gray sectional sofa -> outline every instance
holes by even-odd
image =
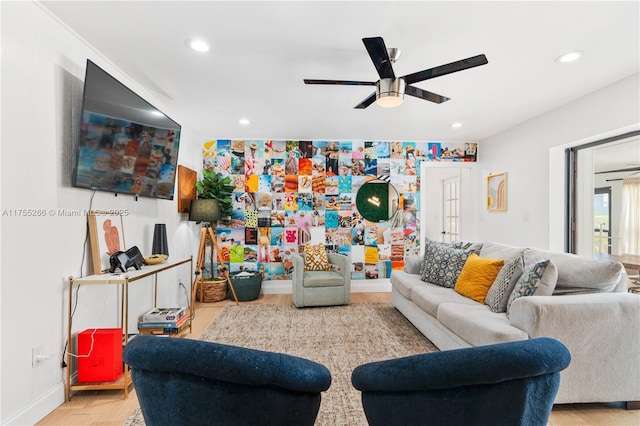
[[[525,274],[533,259],[548,259],[557,272],[552,278],[555,286],[551,295],[530,295],[513,300],[508,313],[492,311],[489,306],[459,294],[454,288],[449,288],[423,281],[421,277],[423,257],[413,256],[406,259],[404,270],[394,270],[391,275],[393,305],[419,330],[441,350],[456,349],[545,336],[560,340],[570,350],[572,358],[570,366],[561,373],[561,385],[555,403],[576,403],[626,401],[629,408],[639,408],[640,394],[640,295],[627,293],[628,278],[622,265],[618,263],[591,259],[564,253],[556,253],[527,248],[512,247],[493,242],[483,242],[476,251],[480,258],[511,260],[521,257]]]

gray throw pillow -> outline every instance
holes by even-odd
[[[506,312],[508,318],[512,303],[517,299],[521,297],[532,296],[548,296],[552,295],[557,279],[557,267],[548,259],[539,262],[525,269],[522,275],[518,280],[509,298]]]
[[[507,262],[501,269],[492,285],[487,293],[484,303],[489,306],[492,312],[506,312],[507,304],[510,296],[518,280],[522,275],[524,267],[523,261],[521,257],[516,258]]]
[[[461,271],[468,257],[474,251],[454,248],[448,245],[431,241],[427,241],[421,276],[421,280],[434,284],[449,288],[454,288]]]

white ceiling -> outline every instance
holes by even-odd
[[[44,5],[121,70],[160,99],[171,99],[179,115],[172,118],[207,138],[340,139],[478,141],[640,71],[640,2],[575,1],[494,2],[474,1],[377,2],[367,1],[313,2],[115,1],[44,1]],[[371,86],[311,86],[303,84],[303,78],[377,81],[377,73],[361,41],[362,37],[383,36],[387,46],[400,48],[403,54],[393,68],[399,76],[484,53],[490,62],[486,65],[426,81],[415,86],[452,98],[440,105],[407,96],[403,105],[393,110],[373,105],[361,111],[352,108],[373,91]],[[198,54],[185,47],[185,39],[204,38],[212,45],[207,54]],[[555,63],[556,56],[576,48],[586,52],[580,61],[570,64]],[[251,119],[249,127],[237,123],[241,116]],[[450,129],[452,122],[464,123],[461,129]]]

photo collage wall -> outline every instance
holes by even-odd
[[[389,278],[392,269],[403,269],[405,256],[419,254],[420,163],[424,161],[475,162],[477,157],[477,143],[362,141],[233,140],[220,139],[203,143],[203,167],[230,177],[235,188],[232,197],[233,211],[230,225],[218,225],[216,232],[218,243],[231,273],[244,270],[263,272],[266,280],[290,280],[293,267],[291,255],[300,252],[305,244],[324,244],[327,251],[349,255],[352,263],[351,279]],[[392,184],[399,194],[398,211],[388,221],[370,223],[357,212],[355,200],[358,190],[367,180],[382,179]]]

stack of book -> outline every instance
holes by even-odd
[[[183,306],[178,308],[155,308],[143,315],[141,320],[138,324],[138,329],[141,334],[173,334],[182,332],[185,328],[189,326],[187,311]]]

